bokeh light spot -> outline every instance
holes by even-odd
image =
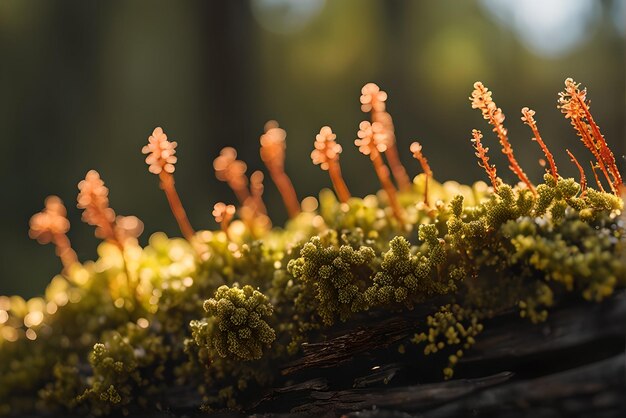
[[[527,0],[523,1],[497,0],[481,0],[480,3],[487,12],[502,26],[511,30],[526,47],[537,55],[550,58],[556,58],[565,55],[587,40],[591,34],[591,29],[599,16],[599,2],[584,0]]]
[[[297,32],[303,29],[316,17],[322,12],[325,4],[325,0],[252,0],[251,5],[252,11],[255,18],[262,28],[268,31],[277,33],[286,34]]]

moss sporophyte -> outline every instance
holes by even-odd
[[[566,296],[601,302],[626,285],[626,231],[622,179],[612,152],[590,113],[586,90],[568,78],[557,104],[591,154],[594,186],[586,181],[583,157],[567,152],[580,174],[580,179],[561,178],[552,153],[539,132],[534,110],[522,108],[522,118],[549,164],[541,182],[533,184],[516,159],[504,122],[504,115],[483,83],[477,82],[469,100],[493,129],[494,138],[485,138],[479,130],[468,131],[468,156],[473,150],[490,183],[478,182],[468,187],[451,181],[438,183],[425,156],[428,144],[413,142],[408,148],[423,171],[412,180],[398,157],[401,149],[387,105],[387,94],[372,82],[364,86],[359,102],[368,119],[360,122],[355,146],[370,159],[382,188],[374,196],[354,197],[342,175],[339,157],[346,150],[328,125],[313,134],[312,162],[328,172],[334,192],[324,188],[317,199],[309,197],[300,202],[285,167],[286,132],[273,120],[267,123],[260,138],[260,156],[291,217],[283,228],[273,228],[263,196],[265,176],[260,170],[248,176],[246,165],[231,146],[223,149],[213,164],[217,178],[231,186],[238,204],[216,202],[212,213],[219,226],[216,231],[196,230],[190,223],[175,188],[176,142],[171,142],[161,127],[153,130],[143,151],[151,173],[157,175],[184,239],[154,234],[145,248],[137,244],[144,225],[136,217],[116,215],[109,202],[109,191],[98,173],[92,169],[79,184],[78,207],[101,241],[97,261],[79,262],[66,234],[70,226],[60,197],[47,197],[44,210],[32,217],[30,235],[43,243],[53,242],[64,269],[53,278],[42,297],[25,300],[16,296],[0,298],[0,413],[11,414],[58,411],[92,415],[171,408],[173,387],[192,395],[206,408],[246,408],[281,376],[281,367],[302,355],[302,348],[358,321],[383,314],[401,316],[418,308],[434,306],[406,339],[392,342],[387,348],[423,363],[425,355],[445,358],[439,379],[453,379],[455,366],[481,337],[485,320],[499,312],[514,310],[532,322],[545,321],[552,307]],[[519,184],[504,183],[487,153],[497,139]]]

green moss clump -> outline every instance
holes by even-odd
[[[224,285],[218,288],[214,297],[205,301],[204,306],[207,316],[204,320],[190,322],[193,341],[199,346],[204,347],[222,357],[230,357],[237,360],[253,360],[260,359],[265,348],[269,348],[276,337],[275,332],[265,320],[273,315],[273,307],[266,296],[248,285],[240,289],[238,286],[230,287]]]
[[[165,382],[165,363],[169,353],[169,347],[163,344],[162,338],[151,333],[144,321],[139,321],[144,328],[131,323],[117,331],[110,332],[105,334],[102,342],[96,343],[89,354],[88,359],[94,374],[86,379],[87,387],[82,394],[76,398],[78,405],[85,404],[88,410],[97,415],[108,414],[114,410],[119,409],[128,414],[128,406],[133,403],[143,408],[147,407],[150,401],[160,402],[153,395],[163,390]]]
[[[426,241],[427,252],[423,253],[412,254],[410,243],[403,237],[394,237],[389,244],[390,249],[383,255],[379,270],[373,277],[373,283],[366,291],[366,299],[372,307],[384,305],[402,304],[411,309],[416,304],[436,295],[444,294],[450,291],[452,287],[438,279],[437,268],[442,262],[442,257],[446,257],[442,246],[436,235],[437,231],[433,225],[423,225],[420,229],[420,238]]]
[[[424,352],[425,355],[433,354],[445,349],[453,354],[448,354],[448,365],[443,371],[444,376],[447,380],[453,376],[453,369],[459,358],[463,356],[464,350],[468,350],[475,342],[476,336],[483,330],[483,326],[480,322],[480,315],[470,310],[464,309],[455,304],[442,306],[439,311],[432,315],[427,317],[427,322],[428,330],[415,335],[412,340],[415,344],[425,343]]]
[[[302,249],[300,258],[290,261],[288,265],[288,271],[296,279],[302,280],[306,284],[312,287],[315,295],[317,312],[325,325],[332,325],[338,316],[342,321],[347,320],[352,313],[365,310],[367,305],[364,296],[366,281],[371,271],[368,265],[376,255],[372,247],[362,246],[355,248],[346,244],[340,246],[332,245],[324,246],[320,237],[313,237]]]

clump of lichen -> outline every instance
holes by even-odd
[[[626,224],[620,178],[614,159],[589,114],[585,92],[569,79],[559,105],[597,161],[593,167],[605,176],[596,189],[588,187],[583,172],[580,181],[560,176],[546,145],[540,140],[533,112],[524,108],[522,120],[530,126],[551,165],[541,184],[533,185],[516,161],[503,124],[504,116],[485,87],[477,83],[471,101],[492,126],[521,185],[508,185],[499,178],[477,131],[473,132],[474,149],[492,184],[478,182],[471,186],[435,181],[420,144],[410,147],[424,172],[410,181],[398,158],[393,125],[385,105],[387,95],[369,83],[361,93],[362,108],[373,121],[361,124],[356,145],[372,161],[383,190],[363,198],[351,196],[339,170],[340,147],[328,126],[317,135],[313,161],[328,171],[337,195],[322,189],[318,200],[308,197],[299,208],[294,189],[284,169],[285,132],[272,120],[261,138],[262,158],[292,215],[284,228],[272,228],[263,199],[263,175],[258,171],[247,177],[245,165],[230,148],[214,162],[218,178],[230,185],[241,204],[236,216],[226,204],[218,205],[219,231],[193,231],[174,187],[175,144],[158,128],[152,133],[146,150],[150,171],[159,178],[185,239],[171,239],[157,232],[143,249],[137,242],[140,223],[135,217],[118,217],[109,206],[108,190],[96,172],[90,172],[80,186],[80,207],[86,210],[85,219],[103,240],[96,261],[80,264],[71,250],[61,200],[47,200],[45,210],[31,222],[31,235],[43,242],[52,242],[63,255],[64,272],[53,279],[42,298],[0,297],[0,413],[65,412],[104,415],[116,412],[131,413],[144,409],[169,409],[178,402],[170,393],[185,392],[184,407],[202,404],[204,408],[244,408],[277,378],[281,367],[299,355],[303,343],[320,341],[341,322],[364,324],[371,318],[402,314],[419,306],[434,306],[428,317],[416,322],[412,342],[423,348],[423,355],[442,355],[448,360],[442,378],[452,378],[456,362],[476,342],[488,317],[513,309],[533,322],[545,321],[551,308],[567,297],[599,303],[626,286]],[[397,341],[400,352],[411,341]]]

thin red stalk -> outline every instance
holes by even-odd
[[[267,215],[267,209],[263,200],[262,196],[264,188],[263,183],[264,174],[260,171],[255,171],[250,177],[250,194],[252,202],[254,206],[255,213],[263,215]]]
[[[573,97],[577,100],[583,111],[596,141],[595,144],[604,163],[608,168],[613,178],[612,185],[612,189],[615,194],[618,195],[618,190],[622,184],[622,179],[616,164],[615,158],[599,129],[599,127],[594,120],[592,115],[585,101],[576,93]]]
[[[412,152],[415,159],[417,159],[425,175],[424,198],[424,202],[426,206],[429,206],[428,191],[430,178],[432,178],[432,171],[428,162],[428,161],[422,152],[422,146],[417,142],[413,142],[410,147],[410,151]]]
[[[269,166],[270,176],[278,189],[290,218],[294,218],[299,214],[301,210],[294,187],[290,179],[284,171],[275,169]]]
[[[347,202],[351,197],[349,190],[343,178],[341,173],[341,169],[338,161],[334,160],[328,160],[328,170],[331,181],[339,199],[343,203]]]
[[[175,188],[173,176],[165,171],[161,171],[159,174],[161,188],[163,189],[166,195],[169,205],[183,235],[189,242],[192,239],[195,233],[193,228],[190,223],[178,194]]]
[[[526,107],[522,109],[523,118],[522,116],[522,121],[529,126],[532,131],[534,136],[533,140],[537,142],[540,146],[549,163],[552,176],[556,179],[558,179],[558,173],[556,165],[552,154],[549,150],[547,146],[542,139],[539,132],[534,116],[535,112]]]
[[[391,180],[388,167],[384,163],[380,154],[373,146],[370,155],[375,171],[387,195],[394,216],[402,226],[404,223],[404,215],[397,199],[397,192]]]
[[[602,158],[597,148],[594,143],[593,139],[590,135],[586,124],[581,120],[577,118],[572,117],[572,123],[579,134],[584,145],[589,149],[596,159],[598,167],[602,172],[607,180],[611,189],[612,193],[616,194],[616,190]]]
[[[528,188],[536,195],[536,191],[533,185],[528,178],[514,156],[513,150],[508,139],[506,128],[503,125],[504,115],[501,109],[496,106],[491,97],[491,93],[482,83],[478,82],[473,85],[475,89],[472,94],[472,107],[480,109],[484,117],[493,127],[493,131],[497,135],[502,146],[502,151],[507,157],[510,163],[509,167]]]
[[[506,130],[505,132],[500,124],[499,126],[493,129],[498,135],[501,145],[503,146],[502,151],[507,157],[510,163],[509,167],[528,188],[536,195],[536,190],[524,172],[514,156],[512,147],[511,146],[506,135]]]
[[[54,243],[56,247],[56,253],[60,258],[66,272],[70,267],[70,266],[78,262],[78,259],[75,251],[72,249],[70,241],[66,234],[57,233],[53,235]]]
[[[476,151],[475,154],[480,160],[477,164],[484,169],[490,179],[494,191],[497,191],[497,187],[498,183],[497,178],[497,171],[495,165],[489,165],[489,158],[487,155],[489,148],[483,146],[481,142],[482,134],[480,130],[473,129],[472,133],[473,137],[472,139],[473,145]]]
[[[586,193],[587,182],[583,168],[575,157],[569,150],[570,149],[566,149],[566,151],[570,158],[573,163],[575,164],[579,171],[580,175],[580,179],[581,193],[580,197],[584,197]]]
[[[594,163],[590,161],[590,163],[595,179],[596,183],[601,191],[604,192],[605,192],[605,190],[603,186],[598,177],[596,170],[597,166],[593,164]]]
[[[385,154],[393,175],[401,191],[410,191],[412,186],[408,174],[399,157],[392,117],[386,110],[387,93],[383,91],[374,83],[368,83],[363,87],[361,96],[362,110],[371,112],[371,123],[377,122],[383,125],[388,136],[387,147]]]
[[[400,190],[405,191],[411,191],[411,182],[405,168],[401,162],[399,155],[395,138],[395,134],[394,137],[387,149],[385,153],[389,163],[391,171],[399,186]]]

